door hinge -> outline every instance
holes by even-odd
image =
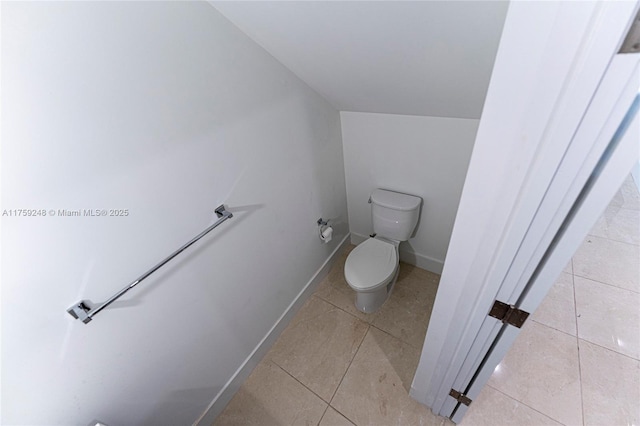
[[[506,324],[512,325],[520,329],[528,317],[529,313],[519,309],[512,305],[507,304],[496,300],[489,313],[489,316],[496,318]]]
[[[449,395],[455,399],[459,402],[467,406],[471,404],[472,400],[465,395],[460,392],[453,389],[451,389]]]

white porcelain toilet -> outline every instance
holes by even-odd
[[[375,312],[387,300],[391,293],[399,272],[399,253],[398,249],[400,242],[408,240],[417,225],[422,198],[414,196],[380,189],[376,189],[372,192],[370,200],[372,207],[372,222],[375,236],[368,239],[356,247],[348,256],[344,268],[345,278],[348,284],[356,293],[355,307],[359,310],[366,313]]]

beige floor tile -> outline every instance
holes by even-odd
[[[607,223],[607,234],[608,238],[618,241],[625,242],[637,245],[640,244],[640,210],[621,209],[617,211],[605,211]]]
[[[593,227],[589,234],[595,236],[636,245],[640,244],[640,211],[610,206],[605,211]]]
[[[578,326],[578,337],[585,340],[640,360],[640,294],[579,277],[575,277],[576,306]]]
[[[640,292],[640,269],[638,265],[640,257],[640,246],[614,241],[608,239],[592,236],[588,236],[573,257],[573,267],[575,275],[634,291]]]
[[[404,262],[400,262],[400,270],[398,278],[398,282],[403,283],[404,286],[411,288],[419,292],[431,294],[437,287],[440,279],[440,275],[420,268]]]
[[[322,419],[319,426],[354,426],[352,422],[351,422],[339,413],[336,410],[329,406]]]
[[[263,361],[258,365],[215,422],[214,426],[239,425],[237,426],[304,425],[314,426],[318,424],[326,408],[327,404],[273,363],[269,361]]]
[[[640,362],[585,341],[579,340],[582,383],[582,389],[584,401],[584,426],[619,425],[636,425],[640,423]]]
[[[572,335],[576,337],[576,313],[574,299],[573,276],[562,272],[558,279],[531,318],[540,323]]]
[[[426,407],[413,400],[408,393],[420,355],[419,350],[375,328],[370,328],[364,340],[331,403],[340,412],[356,425],[440,425],[444,419],[435,415]]]
[[[607,231],[607,221],[605,216],[606,212],[598,218],[598,219],[588,234],[594,236],[604,238],[608,238]],[[613,208],[609,207],[608,209]],[[616,208],[618,210],[620,209]]]
[[[570,260],[563,270],[564,273],[572,274],[573,272],[572,261]]]
[[[314,294],[318,297],[336,306],[363,321],[370,323],[374,320],[375,314],[365,314],[356,309],[355,304],[355,292],[351,289],[343,278],[341,283],[333,283],[329,281],[322,282],[319,288]]]
[[[614,207],[621,208],[621,207],[624,203],[624,197],[621,191],[619,190],[618,190],[612,199],[609,204],[609,207]]]
[[[365,335],[369,326],[365,323],[319,298],[312,296],[305,304],[279,338],[273,348],[267,355],[270,359],[326,401],[330,401]]]
[[[625,180],[620,190],[623,196],[624,200],[623,208],[638,210],[640,210],[640,194],[638,188],[635,184],[631,175],[629,175]]]
[[[485,386],[477,397],[470,406],[459,426],[487,426],[506,425],[529,426],[562,426],[561,424],[489,386]]]
[[[382,330],[417,348],[421,348],[425,338],[428,325],[437,290],[439,276],[410,265],[402,263],[400,273],[391,296],[376,314],[372,324]]]
[[[640,195],[631,175],[629,175],[623,184],[610,203],[609,206],[614,207],[619,207],[623,208],[636,210],[640,210]]]
[[[489,380],[489,385],[557,421],[566,425],[577,425],[582,423],[581,399],[577,339],[564,333],[530,320],[525,325],[512,347]]]
[[[327,278],[328,282],[332,284],[339,283],[343,282],[344,278],[344,267],[347,258],[350,253],[357,246],[351,244],[345,247],[345,248],[332,267],[329,273]]]

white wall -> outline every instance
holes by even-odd
[[[129,209],[128,217],[2,217],[2,424],[85,425],[96,418],[108,424],[190,424],[200,416],[348,233],[343,156],[338,112],[206,3],[176,2],[124,2],[2,3],[2,209]],[[82,298],[101,302],[214,221],[213,208],[224,202],[235,216],[85,325],[70,318],[65,309]],[[335,218],[335,240],[326,246],[318,241],[316,219]]]
[[[341,112],[341,117],[350,229],[353,243],[358,243],[372,233],[370,206],[367,202],[371,191],[376,188],[388,189],[420,196],[424,199],[421,214],[415,237],[401,245],[401,257],[406,261],[440,274],[443,265],[479,121],[474,119],[466,119]]]

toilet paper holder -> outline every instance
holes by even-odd
[[[320,240],[326,243],[330,242],[332,238],[333,228],[329,225],[329,221],[328,220],[326,221],[321,218],[317,220],[317,224],[319,228],[319,236]]]

